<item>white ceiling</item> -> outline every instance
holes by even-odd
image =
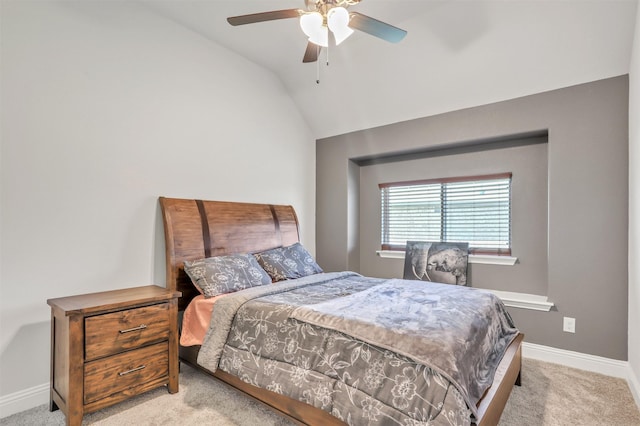
[[[543,0],[527,1],[513,0],[491,1],[364,0],[350,9],[407,30],[409,35],[398,44],[393,44],[358,31],[341,45],[330,50],[330,66],[301,63],[307,41],[295,18],[233,27],[226,22],[225,17],[274,10],[304,7],[304,0],[229,1],[219,0],[140,0],[150,9],[180,24],[270,70],[278,76],[307,121],[315,136],[319,138],[527,95],[628,73],[637,5],[637,0]],[[316,76],[319,71],[320,84],[316,84]]]

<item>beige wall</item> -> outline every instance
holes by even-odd
[[[529,342],[621,360],[627,360],[627,319],[628,299],[627,262],[628,221],[628,76],[608,79],[516,99],[361,131],[319,140],[317,144],[317,257],[321,266],[329,270],[350,269],[350,257],[345,248],[353,245],[353,233],[348,228],[352,194],[348,194],[349,160],[492,139],[530,132],[548,131],[548,199],[546,235],[546,271],[535,271],[536,276],[527,276],[526,281],[546,280],[546,294],[555,305],[553,312],[540,312],[511,308],[511,313]],[[576,334],[562,332],[563,315],[576,318]],[[524,264],[530,262],[529,254],[514,252]],[[361,227],[364,215],[376,214],[360,209]]]
[[[154,283],[164,285],[163,233],[157,198],[162,196],[292,204],[299,214],[302,242],[312,250],[315,245],[315,139],[279,80],[270,72],[180,26],[155,15],[135,2],[89,1],[42,2],[2,1],[1,55],[2,125],[1,166],[0,397],[49,383],[49,298]]]

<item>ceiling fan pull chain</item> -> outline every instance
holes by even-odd
[[[316,65],[317,77],[316,82],[319,86],[320,82],[320,67],[319,65],[320,61],[318,60],[316,60]],[[317,53],[316,57],[318,58],[320,54],[321,48],[320,50],[320,46],[316,46],[317,52]]]
[[[329,44],[326,49],[326,65],[329,66],[329,51],[330,49]]]

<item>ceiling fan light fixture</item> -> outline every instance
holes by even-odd
[[[309,37],[309,41],[319,46],[324,47],[328,47],[328,28],[324,26],[323,25],[313,37]]]
[[[230,17],[226,18],[230,25],[237,26],[248,24],[293,18],[299,19],[299,25],[308,39],[307,45],[302,63],[317,62],[321,47],[328,48],[330,42],[332,47],[341,43],[357,30],[374,36],[392,43],[398,43],[406,36],[407,31],[357,12],[348,12],[347,8],[360,2],[362,0],[305,0],[306,9],[291,9],[275,10]]]
[[[328,28],[323,25],[323,16],[318,12],[312,12],[304,14],[300,18],[300,24],[301,28],[310,41],[315,44],[324,47],[328,47]]]
[[[327,23],[329,28],[334,34],[336,41],[336,45],[338,45],[348,38],[355,31],[348,26],[350,18],[348,11],[343,7],[334,7],[327,12]]]

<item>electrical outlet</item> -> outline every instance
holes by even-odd
[[[568,317],[564,317],[563,324],[563,331],[566,332],[575,333],[575,330],[576,322],[575,318]]]

